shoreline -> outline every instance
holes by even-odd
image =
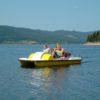
[[[100,45],[100,42],[87,42],[82,45]]]

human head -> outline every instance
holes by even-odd
[[[61,48],[61,45],[58,43],[56,43],[56,48]]]
[[[44,43],[43,48],[48,48],[48,46],[49,45],[45,44]]]

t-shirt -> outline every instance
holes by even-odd
[[[46,48],[48,49],[44,49],[43,52],[45,53],[49,53],[50,48]]]
[[[62,56],[62,52],[60,50],[56,50],[56,52],[58,56]]]

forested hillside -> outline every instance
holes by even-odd
[[[9,26],[0,26],[0,43],[47,43],[45,42],[50,43],[60,42],[63,43],[83,43],[85,42],[87,37],[90,33],[91,32],[86,32],[70,31],[61,30],[53,31],[37,30],[26,28],[13,27]]]
[[[96,32],[91,33],[93,34],[88,35],[87,40],[87,42],[100,42],[100,31],[96,31]]]

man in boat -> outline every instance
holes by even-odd
[[[67,57],[71,55],[70,53],[65,52],[64,47],[63,49],[59,43],[57,43],[55,48],[53,50],[52,54],[54,58],[63,58]]]

